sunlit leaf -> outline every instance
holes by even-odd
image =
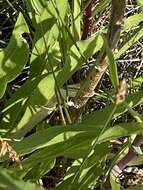
[[[19,14],[17,21],[14,28],[12,36],[8,45],[4,50],[0,52],[0,57],[1,61],[0,66],[0,78],[5,77],[5,78],[7,82],[11,81],[17,77],[20,73],[24,67],[28,60],[29,53],[28,48],[27,42],[25,40],[22,36],[22,35],[24,32],[28,32],[28,28],[22,15],[23,14]]]
[[[117,182],[115,181],[117,180],[115,175],[112,173],[110,175],[110,181],[112,189],[113,190],[120,190],[120,184]]]
[[[124,30],[126,30],[137,25],[141,22],[143,21],[143,13],[136,13],[136,14],[131,16],[126,19],[125,18],[124,25]]]
[[[7,83],[15,79],[20,73],[26,64],[28,60],[29,54],[28,45],[24,38],[23,39],[22,35],[24,32],[28,32],[28,28],[22,15],[23,14],[19,14],[17,21],[14,28],[12,36],[8,45],[5,49],[0,52],[0,76],[1,86],[0,97],[2,97],[3,96],[6,89],[6,87]],[[22,60],[21,58],[22,56]]]
[[[140,8],[143,8],[143,4],[142,0],[137,0],[138,5],[142,7]]]
[[[39,122],[46,117],[49,113],[47,110],[41,109],[45,112],[38,117],[36,116],[37,112],[40,112],[41,108],[38,106],[41,106],[47,104],[55,94],[55,81],[53,75],[54,74],[49,74],[49,75],[42,80],[41,80],[39,84],[35,90],[32,97],[29,100],[29,106],[28,106],[22,119],[19,123],[17,127],[18,128],[19,128],[23,127],[29,129],[27,130],[23,130],[21,131],[21,135],[19,137],[30,130]],[[97,35],[83,41],[80,41],[76,43],[77,47],[74,45],[71,47],[70,54],[69,58],[67,62],[61,70],[56,72],[55,73],[57,84],[60,87],[71,77],[74,72],[78,70],[81,65],[86,61],[84,60],[90,57],[101,48],[103,44],[103,40],[101,36]],[[78,46],[79,50],[77,48]],[[55,104],[52,105],[55,106]],[[90,47],[89,49],[87,48]]]

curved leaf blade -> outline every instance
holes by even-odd
[[[21,13],[20,13],[18,17],[17,21],[14,28],[12,36],[8,45],[4,50],[0,52],[0,60],[1,58],[0,67],[0,78],[5,77],[7,81],[8,82],[9,82],[15,79],[20,73],[26,64],[28,60],[29,54],[29,50],[27,42],[26,42],[22,36],[22,33],[27,32],[28,32],[28,28],[24,19]]]

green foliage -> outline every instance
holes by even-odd
[[[54,168],[56,164],[56,159],[60,157],[73,160],[61,181],[56,183],[54,189],[59,190],[69,190],[76,189],[81,190],[92,189],[98,184],[101,179],[106,177],[106,173],[110,173],[110,182],[113,189],[120,190],[120,185],[116,183],[116,179],[109,170],[112,161],[116,156],[113,151],[113,145],[110,141],[122,138],[132,138],[137,135],[143,133],[143,123],[141,120],[136,122],[136,120],[114,123],[114,121],[129,111],[134,118],[139,114],[132,109],[143,103],[143,93],[141,88],[142,82],[142,77],[136,78],[129,82],[129,87],[139,88],[140,90],[128,95],[123,103],[116,105],[112,89],[108,89],[108,94],[112,102],[106,104],[105,108],[84,115],[81,122],[70,123],[68,119],[73,116],[69,113],[68,100],[72,97],[67,93],[62,95],[62,91],[71,78],[89,59],[105,49],[109,65],[108,69],[113,88],[118,89],[120,74],[117,70],[117,66],[116,61],[130,48],[143,37],[143,30],[141,24],[143,20],[143,13],[138,13],[129,17],[124,20],[124,26],[121,33],[124,37],[125,30],[133,30],[132,34],[121,44],[117,52],[112,52],[105,36],[102,32],[98,32],[85,40],[81,40],[81,20],[82,18],[81,1],[72,1],[73,5],[71,8],[69,1],[65,0],[27,0],[28,14],[35,30],[31,36],[32,40],[32,48],[28,47],[28,43],[22,36],[23,33],[29,33],[30,27],[26,21],[25,16],[21,13],[18,14],[14,28],[9,42],[6,48],[0,51],[0,94],[1,102],[5,105],[1,108],[0,123],[0,163],[1,167],[0,176],[0,189],[17,190],[40,190],[42,188],[35,184],[44,176]],[[43,120],[52,116],[50,114],[57,110],[57,106],[63,106],[65,120],[68,124],[65,126],[58,124],[52,127]],[[29,67],[28,73],[29,78],[24,84],[20,85],[18,89],[7,98],[8,90],[8,86],[19,76],[26,65]],[[94,16],[102,13],[111,0],[101,0],[94,12]],[[2,147],[6,140],[11,148]],[[142,189],[142,185],[141,186],[127,189],[134,190]],[[11,160],[13,155],[15,159],[13,163]],[[139,26],[135,31],[132,28]],[[16,162],[17,157],[21,159]],[[125,145],[122,142],[121,148]],[[102,91],[99,96],[103,96]],[[114,91],[114,96],[118,95]],[[108,102],[109,97],[106,98]]]
[[[119,85],[119,80],[117,70],[117,65],[115,61],[114,55],[111,50],[107,42],[106,38],[104,38],[104,43],[108,59],[109,65],[109,73],[111,81],[112,81],[113,87],[117,88]]]
[[[13,177],[13,176],[9,174],[8,170],[2,169],[0,172],[0,188],[3,190],[25,190],[29,189],[34,190],[40,190],[44,189],[37,186],[36,185],[29,182],[25,182],[21,180],[17,179],[19,178]]]
[[[11,81],[15,79],[19,74],[22,70],[26,64],[28,60],[29,54],[27,42],[26,43],[23,37],[22,38],[22,33],[27,32],[28,32],[28,28],[26,24],[22,15],[23,14],[20,14],[15,25],[12,36],[8,45],[4,50],[0,52],[0,57],[1,61],[0,68],[0,72],[1,88],[1,95],[0,97],[2,97],[6,88],[6,84]],[[21,58],[22,56],[22,60]]]
[[[126,190],[142,190],[143,188],[143,186],[142,185],[138,185],[135,187],[131,187]]]

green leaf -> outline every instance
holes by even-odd
[[[28,101],[22,108],[22,106],[27,98],[27,101],[32,95],[33,97],[33,92],[37,87],[41,80],[45,78],[48,74],[44,74],[40,76],[38,76],[35,78],[27,80],[25,84],[17,91],[13,94],[12,93],[12,97],[6,102],[5,107],[2,111],[3,115],[3,121],[2,119],[1,124],[5,129],[7,128],[11,129],[11,128],[13,124],[13,128],[17,126],[17,121],[20,121],[28,105]],[[10,119],[7,119],[8,118]]]
[[[20,13],[18,17],[17,21],[14,28],[12,36],[8,45],[4,50],[0,52],[0,60],[1,58],[0,67],[0,78],[6,77],[5,78],[7,82],[9,82],[15,79],[20,73],[26,64],[28,60],[29,54],[27,42],[26,43],[23,37],[22,38],[22,33],[27,32],[28,32],[28,28],[23,17],[21,13]]]
[[[0,98],[3,97],[4,94],[7,86],[7,82],[5,77],[1,78],[0,79]]]
[[[23,116],[17,126],[17,129],[19,129],[24,126],[27,128],[26,125],[30,127],[29,130],[30,130],[44,118],[41,117],[46,117],[45,113],[46,114],[48,115],[51,111],[49,109],[49,111],[41,107],[50,101],[50,99],[54,96],[55,92],[55,82],[52,74],[49,74],[49,75],[42,79],[35,90],[34,91],[32,95],[29,99],[27,105],[27,107]],[[25,132],[16,131],[18,132],[16,133],[21,133],[16,137],[21,137],[23,136]],[[51,108],[56,106],[55,105],[56,101],[54,99],[53,103],[53,107],[51,104]],[[40,114],[38,115],[37,115],[38,113]],[[29,124],[26,123],[29,122]],[[41,114],[40,112],[41,109]],[[31,118],[32,115],[32,120]]]
[[[15,79],[20,73],[28,61],[29,53],[27,42],[26,43],[22,36],[22,33],[27,32],[28,32],[28,28],[23,17],[21,13],[19,15],[13,31],[12,36],[8,45],[5,49],[0,52],[0,82],[1,80],[0,89],[0,99],[4,94],[6,89],[7,83]]]
[[[102,48],[103,44],[103,40],[100,34],[95,36],[91,36],[93,37],[87,39],[87,40],[82,41],[82,40],[77,42],[77,43],[70,48],[69,56],[67,59],[67,63],[66,63],[61,71],[57,73],[57,78],[58,86],[61,87],[73,74],[74,73],[79,69],[82,64],[94,54]]]
[[[112,128],[107,129],[99,138],[99,142],[103,142],[118,138],[132,135],[133,134],[143,134],[143,123],[127,123],[123,124],[120,124]]]
[[[125,190],[143,190],[143,185],[138,185],[134,187],[130,187]]]
[[[49,159],[45,162],[43,162],[40,160],[41,163],[39,163],[36,165],[34,164],[33,168],[28,172],[24,178],[25,180],[29,180],[30,178],[30,181],[35,182],[41,178],[46,174],[54,167],[56,161],[55,159],[49,160]]]
[[[58,156],[60,155],[60,151],[65,150],[66,150],[66,147],[62,148],[65,145],[63,144],[58,144],[55,146],[51,146],[51,152],[49,148],[47,153],[47,151],[46,148],[38,150],[36,154],[36,152],[34,153],[29,157],[25,160],[24,159],[21,163],[24,170],[28,169],[32,165],[38,164],[39,163],[38,159],[39,160],[42,162],[46,163],[49,158],[50,155],[56,157],[54,156],[55,154]],[[97,161],[97,164],[100,159],[100,161],[104,160],[105,157],[108,152],[109,152],[108,143],[104,143],[106,144],[101,144],[96,146],[94,150],[94,154],[93,154],[89,157],[89,161],[88,164],[86,164],[85,168],[81,175],[80,180],[81,181],[80,184],[82,184],[84,180],[83,178],[85,177],[86,173],[86,171],[90,170],[96,163]],[[70,169],[65,177],[65,179],[66,181],[69,175],[70,177],[72,172],[74,174],[76,171],[76,169],[74,165],[73,168]],[[16,172],[20,172],[18,167],[14,166],[13,170]],[[65,152],[61,154],[67,157],[66,151],[63,151]],[[70,151],[72,149],[69,149],[70,155],[70,158],[72,158],[72,154]],[[88,146],[86,149],[85,154],[87,153],[89,146],[88,144]],[[76,145],[74,145],[73,147],[73,151],[76,147]],[[67,148],[70,147],[71,146],[71,142],[70,145],[69,147],[68,144],[67,143]],[[81,154],[80,156],[77,158],[81,158]],[[72,142],[72,144],[76,144],[73,142]],[[36,158],[34,162],[34,157]],[[98,163],[96,166],[98,167]],[[80,147],[81,149],[81,144]],[[53,152],[52,150],[53,148]],[[82,145],[83,147],[83,144]],[[68,157],[69,159],[69,156]]]
[[[75,161],[79,163],[76,164],[75,162],[73,165],[70,169],[67,176],[65,178],[55,189],[56,190],[61,190],[65,188],[68,189],[76,189],[80,190],[91,189],[94,187],[95,187],[97,181],[102,174],[103,171],[101,166],[95,159],[93,167],[88,168],[88,167],[83,170],[80,177],[83,178],[80,183],[80,178],[79,181],[77,183],[73,184],[72,183],[73,178],[80,166],[80,160],[78,161],[79,160]]]
[[[136,13],[136,14],[131,16],[126,19],[125,18],[124,25],[124,29],[125,31],[130,28],[135,26],[139,25],[139,23],[143,21],[143,13]]]
[[[143,7],[143,1],[141,0],[137,0],[137,4],[140,6],[141,6],[142,9]]]
[[[49,53],[49,48],[50,46],[52,50],[52,47],[57,39],[59,35],[60,29],[59,22],[62,20],[64,23],[64,19],[67,13],[67,1],[65,0],[60,0],[56,1],[50,1],[46,2],[46,4],[43,9],[39,10],[42,11],[36,17],[37,24],[36,27],[35,40],[35,44],[34,48],[32,52],[31,60],[30,77],[33,77],[41,74],[46,67],[47,63],[47,57]]]
[[[30,2],[35,11],[37,15],[41,15],[41,14],[43,11],[45,7],[47,2],[45,4],[45,1],[41,0],[31,0]]]
[[[94,113],[89,114],[83,118],[83,123],[85,124],[89,124],[104,125],[106,122],[109,116],[109,115],[113,109],[114,105],[114,104],[110,105],[105,107],[105,108],[98,111],[92,112]],[[128,95],[127,99],[126,97],[126,102],[128,105],[128,106],[132,108],[142,103],[143,101],[142,91],[143,90],[139,91],[133,94]],[[115,111],[115,113],[113,117],[113,119],[128,111],[128,110],[124,104],[120,104],[122,105],[119,105]],[[104,114],[104,118],[103,116]]]
[[[12,144],[14,148],[18,154],[24,154],[29,153],[38,149],[45,148],[43,147],[55,145],[57,146],[59,143],[63,143],[63,147],[58,151],[62,153],[62,149],[66,150],[64,147],[69,146],[71,150],[71,146],[76,146],[80,143],[84,143],[84,141],[89,143],[90,142],[97,137],[102,127],[91,125],[86,126],[88,125],[79,124],[81,125],[77,125],[70,127],[65,128],[61,126],[59,126],[45,130],[39,131],[36,133],[30,136],[25,138],[21,141],[12,143]],[[125,124],[121,124],[111,128],[107,129],[99,138],[99,143],[100,143],[117,138],[125,136],[128,136],[132,134],[135,134],[143,132],[143,123],[129,123]],[[50,154],[55,153],[53,152],[58,150],[53,150],[52,152],[48,151],[47,150],[48,154]]]
[[[58,10],[56,11],[57,13],[57,19],[59,16],[62,21],[63,23],[65,18],[65,17],[67,13],[68,3],[68,1],[66,0],[55,0],[55,4],[54,8]]]
[[[122,190],[120,188],[120,184],[116,182],[116,177],[112,172],[110,175],[110,181],[112,189],[113,190]]]
[[[109,151],[109,146],[108,142],[107,144],[103,143],[105,144],[96,145],[92,152],[88,157],[84,165],[84,168],[82,164],[83,162],[80,163],[80,169],[82,166],[82,170],[79,174],[77,178],[77,180],[73,180],[69,186],[74,187],[78,187],[78,189],[82,190],[90,188],[90,189],[94,187],[96,183],[99,178],[103,173],[103,171],[102,164],[103,166],[106,158],[106,156]],[[79,171],[79,167],[78,169],[75,173],[74,176],[77,175],[77,171]],[[87,152],[86,154],[90,152],[86,151]]]
[[[143,83],[143,77],[138,77],[130,81],[129,82],[130,86],[133,88],[137,87],[140,88],[141,88],[141,87]]]
[[[117,69],[117,65],[115,61],[113,52],[112,51],[109,46],[107,41],[105,37],[104,39],[104,44],[105,46],[108,59],[109,67],[108,65],[109,71],[109,75],[111,80],[114,87],[115,88],[117,88],[119,85],[119,81]]]
[[[81,0],[73,0],[73,12],[71,12],[71,13],[73,17],[72,20],[73,18],[72,25],[73,25],[72,27],[72,31],[75,42],[76,41],[80,40],[81,28]]]
[[[119,50],[117,54],[115,54],[115,59],[117,59],[124,53],[134,44],[140,39],[143,37],[143,28],[141,28],[143,27],[139,28],[139,30],[134,33],[123,45]]]
[[[66,140],[67,140],[72,137],[77,136],[81,133],[83,134],[83,138],[87,137],[86,131],[89,130],[89,133],[93,133],[94,129],[97,133],[97,129],[91,128],[89,126],[87,130],[87,128],[87,127],[82,125],[80,126],[73,126],[72,128],[70,127],[65,128],[62,126],[57,126],[53,128],[48,128],[50,129],[40,131],[30,136],[23,139],[22,141],[16,142],[13,145],[16,150],[16,152],[20,153],[20,154],[28,152],[26,153],[28,153],[37,149],[45,147],[51,145],[63,142]],[[38,138],[38,142],[37,140]]]
[[[33,152],[28,158],[24,159],[21,163],[23,167],[23,169],[28,168],[32,165],[37,164],[40,162],[38,161],[44,162],[47,160],[62,156],[70,158],[75,158],[75,153],[79,150],[84,147],[84,149],[86,155],[89,149],[92,145],[93,140],[98,139],[95,149],[96,151],[99,150],[99,154],[94,155],[96,156],[96,160],[101,160],[99,156],[103,156],[102,154],[109,152],[108,148],[104,149],[105,145],[100,143],[106,142],[105,143],[109,142],[109,141],[117,138],[129,136],[133,134],[139,134],[143,133],[143,123],[125,123],[113,127],[108,129],[99,137],[100,131],[101,131],[100,127],[93,125],[95,126],[85,126],[81,124],[76,126],[68,127],[67,129],[63,127],[58,127],[50,128],[41,132],[38,132],[30,136],[25,138],[21,141],[12,143],[12,146],[20,156],[28,153]],[[19,170],[17,167],[13,166],[15,170]],[[79,159],[80,158],[84,155],[83,154],[79,155]],[[89,163],[88,161],[87,163],[92,165],[91,159]],[[102,152],[101,149],[102,145],[103,147]],[[95,157],[94,157],[93,162],[95,158]]]
[[[50,14],[50,9],[51,4],[48,3],[44,9],[40,14],[36,16],[36,21],[37,21],[35,37],[35,44],[32,53],[31,59],[30,76],[31,78],[41,74],[45,68],[46,60],[46,56],[48,52],[46,52],[49,47],[50,43],[54,43],[50,41],[49,42],[50,33],[52,28],[56,22],[56,20],[54,16]],[[51,8],[52,10],[53,8],[53,7]]]
[[[17,133],[15,137],[20,137],[27,133],[29,131],[38,123],[46,117],[49,113],[48,111],[40,108],[40,106],[47,104],[49,103],[52,98],[55,94],[55,81],[53,75],[54,74],[49,74],[49,75],[42,80],[41,80],[39,84],[35,90],[32,97],[29,100],[29,104],[27,108],[23,117],[17,126],[17,130],[23,127],[27,129],[22,129],[22,131],[17,131]],[[98,36],[93,36],[90,38],[84,41],[80,41],[75,44],[78,46],[73,45],[70,50],[70,55],[67,62],[62,69],[56,72],[55,73],[57,84],[59,88],[63,86],[67,80],[71,77],[74,72],[78,70],[81,65],[90,57],[95,53],[100,50],[103,44],[103,40],[101,36],[97,35]],[[53,106],[55,106],[55,102],[54,100]],[[40,114],[40,110],[42,110],[42,114]],[[35,114],[38,114],[39,111],[39,116]],[[77,50],[77,47],[78,47],[79,50]]]
[[[90,169],[84,171],[84,170],[82,171],[81,175],[83,175],[83,172],[86,173],[86,174],[83,179],[79,184],[77,183],[75,183],[75,189],[78,185],[78,189],[81,190],[85,190],[85,188],[87,189],[89,188],[93,188],[97,182],[97,181],[102,174],[103,170],[103,169],[99,163],[97,162],[96,160],[94,164]],[[98,163],[96,164],[95,164],[96,162]]]
[[[29,182],[25,182],[21,180],[19,180],[13,177],[9,174],[8,175],[8,171],[4,169],[1,168],[0,175],[0,188],[4,189],[5,190],[29,190],[27,189],[34,190],[40,190],[44,189],[37,186],[36,185]]]
[[[44,74],[39,76],[38,76],[34,78],[30,79],[27,81],[26,81],[24,85],[22,85],[20,89],[13,94],[12,95],[12,96],[6,103],[4,110],[2,110],[3,113],[7,111],[8,110],[13,107],[13,109],[16,109],[15,105],[21,101],[25,98],[29,96],[32,96],[32,94],[35,89],[43,78],[44,78],[49,74]],[[12,111],[13,113],[13,110]]]

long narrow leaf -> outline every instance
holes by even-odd
[[[108,65],[109,71],[109,75],[111,80],[114,87],[115,88],[117,88],[119,84],[119,81],[117,69],[117,65],[115,61],[114,55],[108,44],[107,40],[104,38],[104,44],[105,46],[108,59],[108,63],[109,67]]]
[[[21,13],[20,13],[17,19],[17,21],[14,28],[12,36],[8,45],[5,49],[0,52],[0,79],[2,86],[1,92],[1,96],[3,95],[6,88],[6,81],[7,83],[15,79],[20,73],[26,64],[28,60],[29,54],[28,45],[24,38],[23,39],[22,35],[24,32],[28,32],[28,28],[24,19]],[[21,58],[22,56],[22,60]]]

